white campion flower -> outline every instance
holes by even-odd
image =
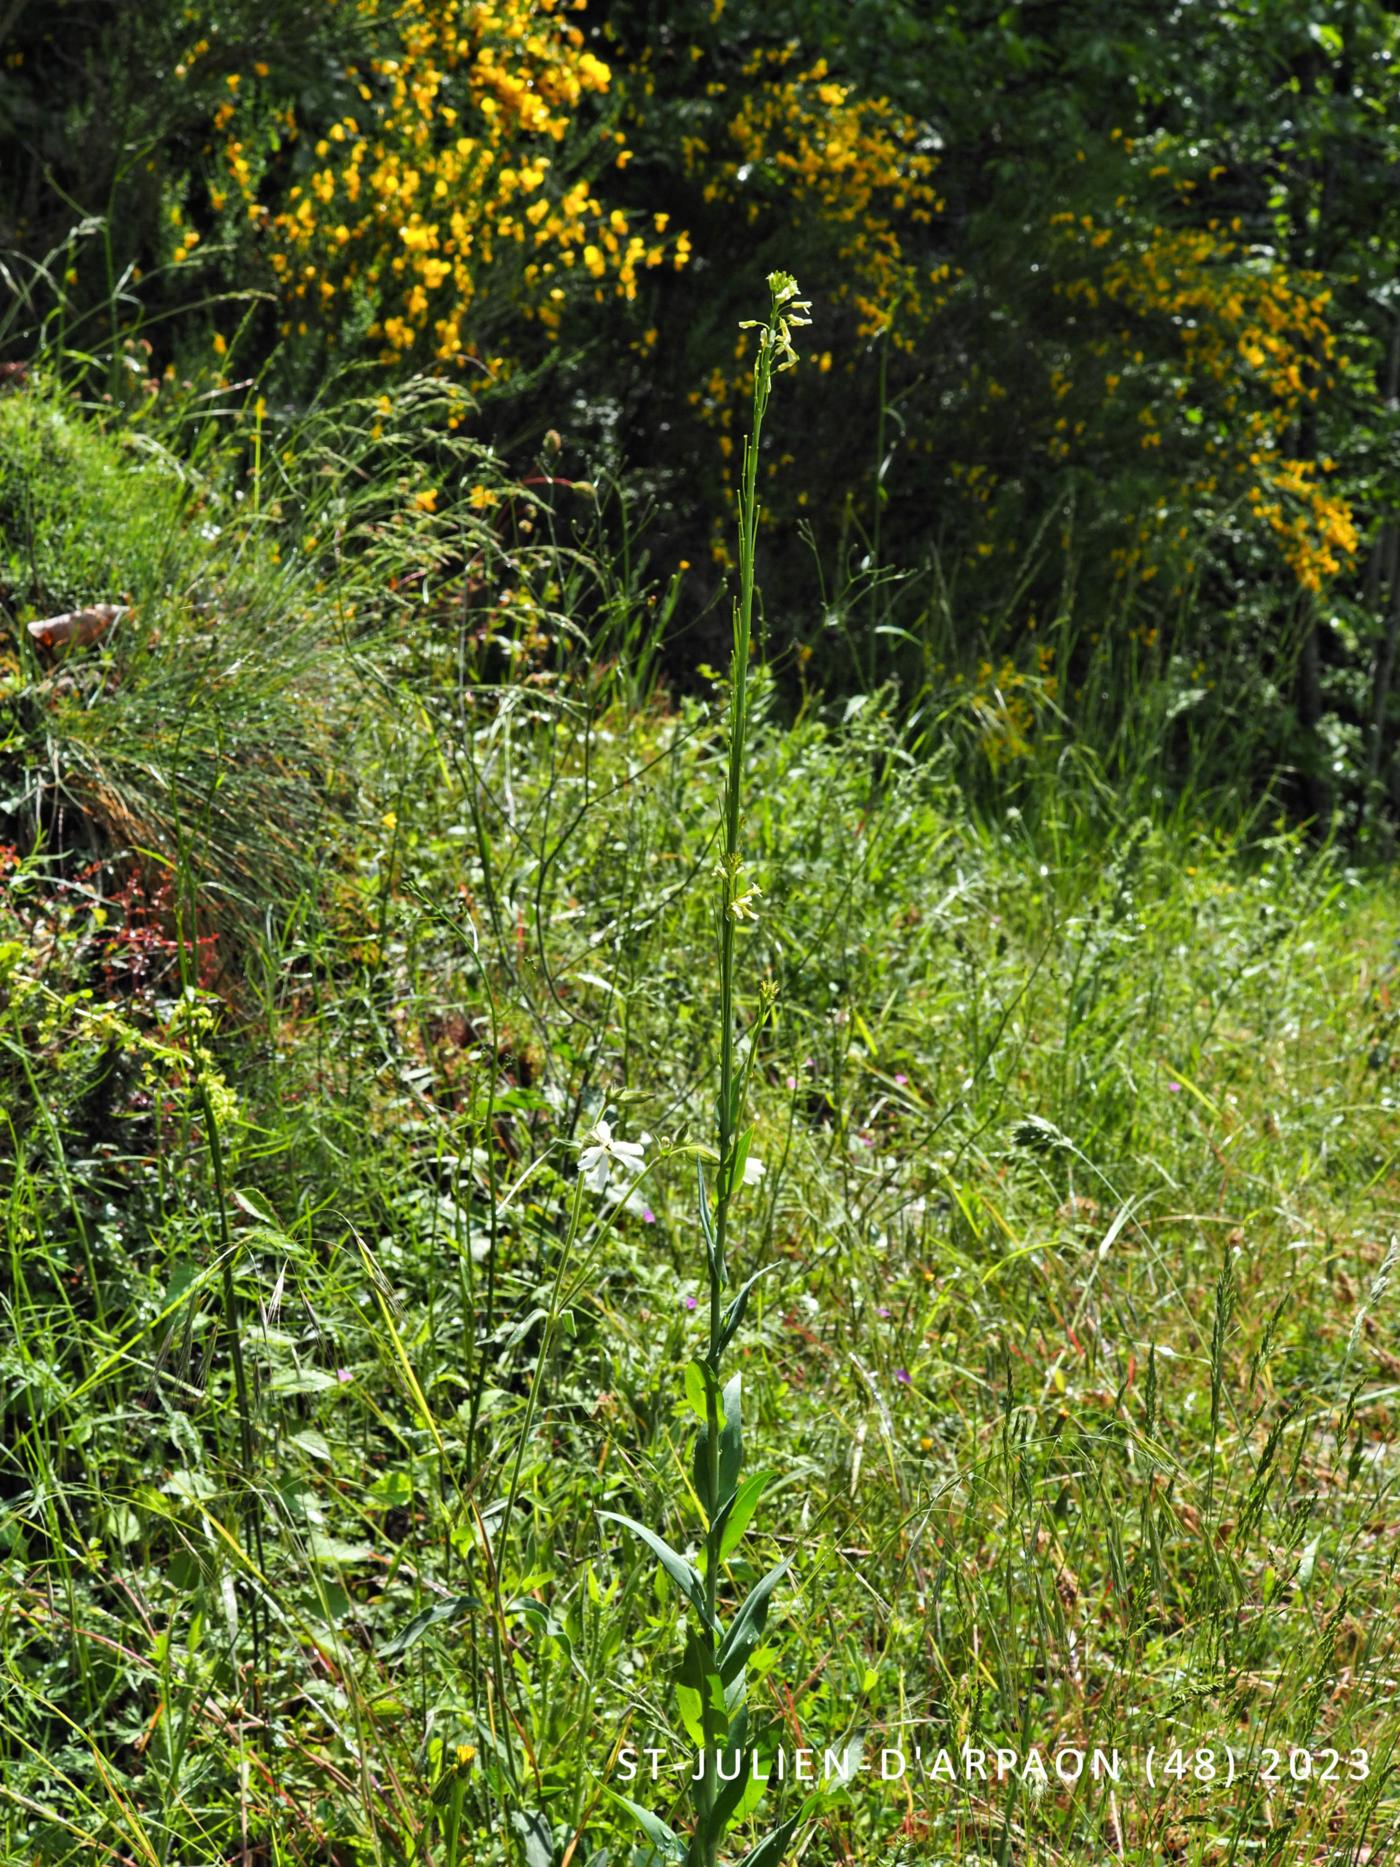
[[[757,1185],[761,1180],[766,1170],[763,1162],[755,1156],[750,1155],[745,1158],[743,1177],[743,1184],[747,1186]]]
[[[588,1188],[595,1193],[605,1192],[614,1174],[625,1180],[641,1172],[645,1160],[645,1150],[652,1138],[645,1132],[636,1143],[615,1139],[609,1122],[600,1118],[583,1144],[580,1156],[580,1172]]]

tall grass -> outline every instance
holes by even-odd
[[[13,433],[64,437],[8,456],[9,511],[49,514],[6,574],[17,625],[48,595],[89,602],[116,572],[162,627],[41,669],[8,648],[0,1018],[6,1240],[0,1492],[0,1857],[14,1861],[612,1863],[669,1852],[614,1796],[621,1793],[706,1860],[753,1850],[771,1826],[691,1760],[715,1744],[865,1759],[850,1781],[788,1782],[771,1819],[803,1860],[1374,1861],[1395,1844],[1395,1162],[1393,879],[1199,792],[1159,799],[1150,751],[1137,781],[1065,745],[987,769],[970,704],[881,688],[791,714],[744,646],[754,533],[728,685],[672,697],[656,680],[655,590],[608,545],[607,513],[552,456],[512,475],[448,427],[440,393],[425,384],[282,427],[263,415],[258,510],[246,499],[246,426],[162,507],[120,437],[44,400],[3,405]],[[1115,1783],[879,1776],[879,1753],[963,1745],[1180,1751],[1184,1769]],[[782,1570],[745,1654],[746,1735],[712,1628]],[[52,460],[75,462],[94,538],[64,530]],[[677,1574],[598,1528],[608,1511],[665,1542]],[[201,662],[207,597],[245,651]],[[124,774],[125,814],[105,813],[83,770]],[[727,1541],[763,1473],[763,1538]],[[749,1273],[768,1264],[732,1337],[717,1342]],[[1196,1752],[1240,1757],[1232,1783],[1200,1775]],[[748,1478],[732,1466],[741,1377]],[[649,1132],[645,1178],[616,1149]],[[750,1154],[767,1169],[733,1207]]]

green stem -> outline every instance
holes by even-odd
[[[252,1692],[255,1709],[261,1705],[261,1614],[257,1592],[265,1572],[257,1481],[257,1443],[242,1342],[242,1319],[234,1272],[237,1248],[232,1237],[228,1213],[229,1206],[221,1131],[207,1084],[200,1040],[198,1032],[191,1034],[191,1050],[196,1098],[203,1122],[214,1184],[222,1266],[222,1304],[234,1383],[243,1487],[244,1549],[257,1573],[249,1590],[249,1617],[252,1646]]]
[[[739,592],[734,603],[727,769],[724,803],[724,838],[720,880],[718,945],[721,1025],[720,1076],[716,1123],[718,1161],[713,1253],[709,1266],[709,1367],[703,1501],[707,1519],[705,1543],[705,1601],[710,1624],[700,1633],[708,1666],[717,1671],[716,1621],[720,1562],[720,1452],[719,1377],[729,1215],[734,1176],[736,1143],[742,1128],[744,1079],[736,1072],[735,917],[731,909],[737,886],[747,725],[747,671],[751,652],[758,515],[757,474],[762,423],[770,391],[776,316],[771,314],[755,362],[751,431],[744,448],[739,506]],[[702,1714],[706,1753],[705,1768],[695,1790],[697,1825],[691,1852],[693,1867],[716,1867],[719,1840],[712,1814],[718,1786],[716,1756],[724,1735],[707,1693]]]

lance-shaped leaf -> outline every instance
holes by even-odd
[[[742,1377],[737,1372],[723,1389],[720,1436],[719,1483],[719,1505],[723,1505],[737,1491],[742,1461],[742,1438],[741,1405]]]
[[[604,1785],[606,1794],[631,1815],[661,1858],[669,1862],[684,1863],[687,1852],[685,1844],[664,1821],[649,1810]]]
[[[701,1227],[706,1246],[711,1272],[722,1286],[727,1280],[724,1267],[718,1256],[718,1246],[705,1182],[703,1164],[697,1159],[696,1163],[698,1202]]]
[[[736,1548],[751,1521],[762,1493],[775,1474],[766,1470],[751,1475],[726,1502],[717,1516],[720,1540],[719,1555],[721,1562]]]
[[[791,1566],[791,1558],[786,1558],[757,1583],[736,1616],[722,1642],[717,1656],[723,1681],[728,1684],[735,1679],[762,1638],[771,1594]]]
[[[766,1779],[744,1766],[744,1752],[757,1753],[774,1728],[770,1722],[750,1733],[747,1708],[741,1708],[733,1715],[730,1740],[724,1752],[719,1772],[720,1778],[712,1811],[712,1829],[719,1834],[734,1820],[739,1818],[762,1798]]]
[[[788,1846],[801,1818],[794,1816],[769,1833],[744,1858],[741,1867],[777,1867]]]
[[[723,1683],[710,1652],[692,1631],[688,1634],[685,1652],[677,1677],[677,1694],[680,1717],[690,1739],[701,1750],[713,1750],[731,1733]]]
[[[665,1571],[677,1585],[708,1627],[717,1635],[720,1631],[706,1605],[703,1579],[697,1569],[662,1538],[643,1525],[620,1513],[600,1512],[600,1518],[617,1522],[644,1543],[656,1556]]]
[[[781,1267],[775,1264],[761,1268],[747,1279],[723,1312],[717,1349],[720,1353],[727,1347],[742,1322],[750,1294],[758,1279]]]
[[[382,1658],[395,1658],[404,1653],[432,1627],[457,1618],[463,1613],[480,1608],[481,1603],[475,1596],[459,1595],[448,1600],[440,1601],[414,1615],[403,1627],[380,1646],[379,1653]]]

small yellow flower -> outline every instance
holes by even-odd
[[[439,496],[438,489],[430,488],[417,492],[414,497],[414,504],[417,509],[429,512],[437,510]]]
[[[482,484],[473,485],[468,498],[468,504],[475,510],[488,510],[499,503],[499,495],[495,490]]]

